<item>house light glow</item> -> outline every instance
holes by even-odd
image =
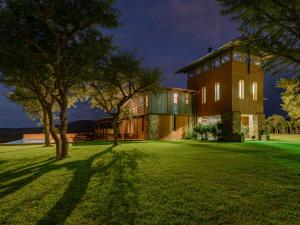
[[[253,100],[256,101],[257,101],[257,82],[253,82],[252,86]]]
[[[239,83],[239,97],[240,99],[244,99],[244,80],[240,80]]]
[[[219,101],[220,99],[220,83],[216,83],[215,86],[215,101]]]
[[[174,93],[173,98],[173,102],[174,104],[178,104],[178,93]]]

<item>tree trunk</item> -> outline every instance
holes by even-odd
[[[119,144],[118,135],[119,137],[119,129],[118,125],[119,121],[119,115],[114,115],[113,118],[113,127],[114,139],[113,146],[118,146]]]
[[[61,146],[62,146],[61,151],[61,159],[68,157],[69,143],[67,137],[67,125],[68,127],[67,120],[67,101],[65,100],[61,106],[60,119],[61,124],[60,129]]]
[[[51,146],[50,139],[49,123],[47,111],[43,108],[43,123],[44,129],[45,143],[45,147],[49,147]]]
[[[49,123],[49,130],[53,139],[54,139],[56,146],[56,159],[60,159],[61,155],[61,140],[58,135],[57,135],[53,117],[52,110],[47,110],[48,117]]]

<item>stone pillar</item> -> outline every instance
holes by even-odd
[[[240,112],[227,112],[221,114],[221,123],[223,124],[224,134],[224,141],[241,141],[241,139],[239,133],[241,129],[241,116]]]
[[[145,121],[146,119],[147,123],[145,123],[145,139],[150,140],[157,140],[158,138],[159,120],[159,116],[154,114],[150,114],[146,116],[145,117]]]

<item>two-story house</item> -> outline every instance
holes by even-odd
[[[260,66],[261,59],[260,54],[252,49],[242,46],[240,40],[235,40],[211,52],[177,71],[177,73],[182,73],[187,74],[187,89],[171,88],[166,88],[161,90],[156,93],[144,93],[132,100],[134,107],[132,118],[124,119],[120,125],[120,133],[124,138],[147,139],[182,139],[193,126],[198,123],[205,124],[221,122],[225,128],[225,139],[229,141],[238,140],[241,130],[248,130],[246,138],[260,139],[260,133],[264,120],[263,102],[264,96],[264,74]],[[105,136],[105,138],[112,137],[112,130],[107,129],[103,130],[104,124],[110,124],[109,120],[99,120],[96,125],[95,134],[96,138],[104,138],[103,134],[110,134]]]

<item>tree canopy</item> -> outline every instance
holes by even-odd
[[[247,43],[268,55],[264,64],[266,70],[275,74],[286,70],[293,73],[298,73],[300,69],[300,2],[297,0],[282,1],[278,0],[217,0],[221,5],[222,9],[221,13],[224,15],[230,15],[232,19],[238,23],[239,30]]]
[[[282,107],[288,114],[293,120],[298,121],[300,122],[300,78],[295,77],[291,79],[283,79],[282,77],[278,83],[278,87],[279,87],[285,90],[281,93],[282,104]]]
[[[113,118],[114,138],[114,145],[118,145],[118,124],[124,112],[125,107],[133,97],[142,92],[153,91],[160,86],[161,71],[157,68],[153,69],[145,69],[140,60],[132,53],[122,52],[110,56],[105,67],[104,66],[103,72],[99,79],[88,84],[87,88],[87,92],[90,97],[90,102],[93,107],[101,109],[109,114]]]
[[[95,0],[85,1],[53,0],[53,1],[41,0],[37,1],[7,0],[0,4],[0,70],[2,74],[2,79],[7,84],[13,85],[17,83],[25,86],[32,90],[38,98],[40,103],[46,110],[48,114],[50,123],[53,122],[52,107],[55,101],[59,108],[59,116],[60,124],[58,137],[54,131],[54,126],[50,125],[51,133],[56,142],[57,152],[57,158],[65,158],[68,154],[68,141],[66,135],[68,118],[67,117],[67,109],[69,104],[70,98],[74,98],[72,90],[77,90],[84,85],[84,82],[89,80],[98,75],[101,70],[103,60],[112,48],[111,37],[104,34],[103,30],[117,27],[119,25],[118,20],[119,13],[114,0]]]

